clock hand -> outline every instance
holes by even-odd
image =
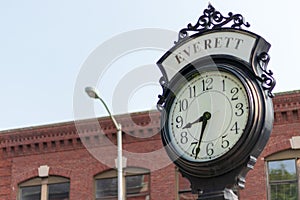
[[[211,118],[211,114],[209,112],[205,112],[202,117],[203,118],[202,125],[201,129],[200,136],[197,146],[195,154],[196,154],[195,157],[196,160],[197,158],[197,157],[200,151],[200,145],[204,134],[203,134],[207,124],[207,121]]]
[[[200,117],[196,120],[193,122],[186,124],[183,128],[183,129],[187,128],[191,128],[192,125],[199,122],[203,121],[203,116]]]

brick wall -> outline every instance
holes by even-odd
[[[75,200],[86,200],[93,199],[94,189],[94,176],[108,169],[114,164],[114,160],[117,156],[115,148],[110,147],[116,144],[116,132],[109,118],[100,118],[99,122],[101,126],[101,130],[91,121],[87,120],[82,122],[80,127],[75,126],[74,122],[69,122],[35,127],[4,131],[0,132],[0,200],[7,200],[16,199],[18,194],[18,184],[31,178],[38,176],[38,167],[44,165],[50,166],[50,175],[57,175],[70,178],[70,199]],[[128,166],[135,166],[147,168],[151,168],[151,183],[150,188],[152,200],[174,200],[176,195],[176,189],[175,185],[176,179],[175,170],[175,166],[171,164],[162,147],[159,131],[159,113],[155,112],[144,112],[128,115],[118,116],[117,120],[123,125],[124,132],[123,137],[123,148],[128,157]],[[267,199],[267,188],[265,166],[264,158],[279,151],[289,149],[290,145],[289,139],[293,136],[300,135],[300,94],[298,90],[293,92],[281,93],[274,98],[275,118],[274,128],[267,146],[258,160],[254,170],[250,171],[246,179],[246,189],[240,192],[240,199],[252,200],[262,200]],[[185,189],[189,188],[187,181],[180,181],[180,188]],[[150,152],[158,151],[149,159],[147,156]],[[109,139],[110,145],[105,141],[105,137]],[[103,158],[109,163],[102,163]],[[140,154],[146,155],[142,158]],[[133,157],[138,154],[137,158]],[[135,199],[143,199],[140,197]]]
[[[12,163],[11,159],[4,159],[1,155],[0,157],[0,198],[1,200],[8,199],[12,199],[10,198],[11,192],[11,171]]]

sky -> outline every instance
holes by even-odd
[[[188,0],[184,1],[172,0],[153,0],[149,1],[135,0],[112,1],[90,0],[81,1],[77,0],[12,0],[8,1],[0,0],[0,7],[0,90],[1,94],[0,107],[0,130],[6,130],[76,120],[74,113],[74,101],[77,81],[87,61],[99,46],[111,41],[115,42],[114,38],[134,30],[142,30],[151,28],[172,31],[176,33],[190,23],[194,24],[207,6],[210,1],[202,0]],[[271,59],[268,68],[272,70],[277,83],[275,93],[300,89],[300,83],[299,79],[300,67],[297,61],[300,44],[300,28],[297,24],[299,18],[300,2],[295,0],[278,1],[268,0],[239,1],[235,0],[210,0],[211,4],[225,16],[230,12],[242,14],[251,25],[248,30],[264,37],[272,46],[269,52]],[[134,112],[154,109],[157,101],[157,96],[161,91],[158,81],[161,76],[155,64],[163,54],[163,50],[155,48],[142,48],[138,51],[133,51],[121,55],[111,62],[104,75],[97,80],[96,86],[101,92],[102,98],[106,100],[109,107],[113,107],[114,98],[121,95],[114,94],[114,89],[125,76],[141,66],[147,66],[155,71],[154,80],[139,85],[124,98],[126,103],[125,110],[119,111],[113,108],[114,114],[125,112]],[[93,115],[85,115],[86,118],[107,115],[101,105],[95,103]],[[165,40],[171,49],[176,38],[172,37]],[[86,96],[86,101],[93,101]],[[86,95],[82,89],[82,96]]]

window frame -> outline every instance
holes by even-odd
[[[124,180],[126,191],[125,189],[126,194],[126,198],[141,196],[149,196],[150,198],[150,193],[151,177],[150,170],[144,168],[136,167],[127,167],[126,169],[125,167],[123,171],[124,175]],[[148,176],[148,178],[146,178],[147,182],[147,187],[146,185],[147,190],[143,192],[128,194],[126,186],[126,177],[135,176],[139,176],[137,175]],[[115,199],[117,196],[117,192],[116,195],[104,197],[98,197],[97,199],[97,180],[106,179],[110,179],[115,178],[117,181],[117,170],[115,169],[110,169],[106,171],[104,171],[94,176],[94,199],[97,200],[104,200]],[[145,177],[142,178],[145,179]]]
[[[58,176],[57,176],[53,175],[55,176],[43,177],[34,177],[18,184],[18,195],[17,199],[20,200],[22,200],[22,188],[29,187],[40,186],[40,190],[41,198],[43,200],[44,198],[47,200],[48,200],[49,196],[49,185],[59,184],[64,183],[68,183],[69,185],[69,191],[68,189],[69,197],[68,197],[70,200],[70,179],[66,177]],[[46,188],[45,189],[47,190],[43,190],[43,188],[44,184]]]
[[[264,159],[265,161],[265,170],[266,178],[267,184],[266,182],[267,195],[267,199],[270,200],[271,200],[271,189],[272,181],[270,181],[269,170],[269,162],[279,161],[290,160],[294,160],[296,173],[295,181],[294,179],[292,180],[277,181],[273,181],[273,183],[282,183],[282,184],[291,182],[296,183],[297,190],[297,199],[300,199],[300,190],[299,192],[300,186],[300,180],[299,176],[300,164],[300,150],[298,149],[290,149],[286,150],[274,153],[275,154],[270,155]]]
[[[299,192],[298,191],[299,187],[298,180],[299,180],[298,175],[297,163],[297,159],[282,159],[280,160],[272,160],[267,162],[267,167],[268,185],[268,199],[271,200],[272,194],[271,195],[272,190],[272,186],[281,186],[293,184],[294,185],[295,183],[296,189],[297,196],[299,196]],[[294,167],[294,169],[295,177],[294,177],[290,179],[272,180],[270,178],[270,163],[273,162],[281,162],[283,161],[293,161]]]

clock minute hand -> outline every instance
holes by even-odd
[[[203,117],[202,125],[201,129],[200,136],[197,146],[195,154],[195,159],[197,159],[197,157],[200,151],[200,145],[204,134],[203,134],[207,124],[207,121],[211,118],[211,114],[209,112],[205,112],[202,117]]]

